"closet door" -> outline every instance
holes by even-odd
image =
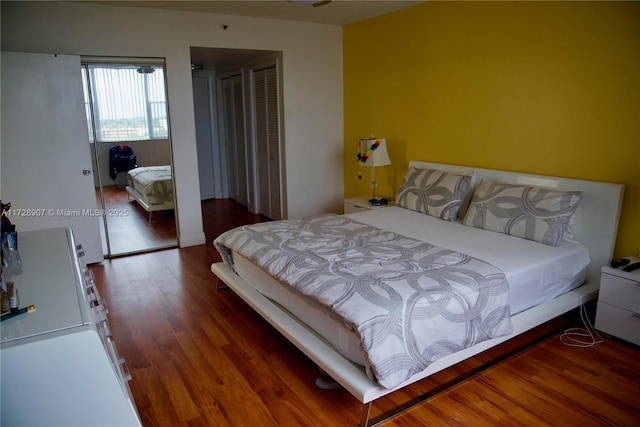
[[[212,112],[210,106],[210,78],[207,76],[192,76],[196,137],[200,191],[200,196],[201,200],[207,200],[215,197],[214,160],[213,147]]]
[[[248,203],[248,198],[247,185],[248,181],[247,174],[247,156],[244,107],[243,98],[242,75],[236,75],[223,80],[224,112],[225,140],[228,156],[229,184],[229,189],[230,197],[239,203],[246,206]]]
[[[1,192],[4,202],[11,202],[16,214],[10,219],[17,227],[18,232],[32,230],[65,226],[70,226],[73,230],[77,241],[83,245],[87,263],[103,261],[99,217],[93,180],[91,159],[81,74],[80,56],[7,52],[2,52],[1,97]]]
[[[274,220],[282,219],[281,196],[280,149],[278,93],[277,70],[275,66],[267,69],[253,71],[254,107],[254,119],[257,160],[258,192],[258,212]]]
[[[281,219],[282,215],[280,198],[281,192],[280,161],[280,154],[279,111],[278,100],[277,71],[275,67],[265,70],[267,86],[266,90],[267,94],[267,98],[266,102],[267,108],[268,140],[269,164],[269,194],[272,219]]]

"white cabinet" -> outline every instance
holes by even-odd
[[[21,307],[35,305],[35,312],[23,314],[2,322],[0,350],[1,364],[1,424],[9,426],[72,425],[95,426],[137,426],[141,425],[128,384],[130,378],[123,358],[119,355],[107,321],[108,311],[95,286],[92,273],[82,261],[82,247],[76,247],[71,230],[67,227],[18,233],[19,249],[22,261],[22,273],[11,277],[18,289]]]
[[[615,269],[608,267],[603,267],[597,308],[595,328],[601,331],[635,344],[640,345],[640,269],[633,272],[624,272],[621,268]]]

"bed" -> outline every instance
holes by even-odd
[[[371,402],[486,350],[582,305],[597,296],[600,267],[611,261],[623,192],[623,185],[533,175],[444,164],[412,161],[394,206],[345,215],[328,215],[308,219],[258,224],[249,228],[241,227],[222,234],[214,242],[224,261],[211,265],[214,274],[363,404],[361,425],[370,426],[398,413],[403,407],[370,420]],[[539,225],[513,211],[513,200],[526,193],[529,201],[554,212]],[[438,323],[443,319],[425,315],[432,307],[424,302],[449,304],[441,317],[458,318],[474,311],[474,322],[456,320],[451,333]],[[442,299],[443,289],[433,289],[453,277],[473,292]],[[421,291],[422,303],[394,300],[403,287]],[[353,299],[367,299],[368,286],[377,290],[371,299],[378,301],[372,308],[352,310]],[[331,262],[332,273],[319,272],[313,260],[333,257],[351,254]],[[423,317],[408,320],[394,315],[389,307],[402,306],[404,312],[418,313]],[[391,351],[379,353],[381,331],[390,331]],[[442,329],[445,336],[422,338],[422,328]],[[390,318],[395,316],[403,326],[389,326]],[[258,266],[255,261],[266,256],[267,266]],[[354,282],[356,291],[345,287],[345,282]],[[355,264],[354,258],[364,259],[364,266]],[[362,312],[372,311],[357,324]],[[426,258],[437,262],[423,267]],[[273,241],[289,234],[293,239]],[[316,229],[323,240],[316,242]],[[551,208],[545,200],[554,200]]]
[[[145,211],[149,213],[149,220],[151,220],[151,216],[154,211],[170,210],[174,208],[173,182],[171,168],[168,164],[167,165],[155,166],[137,167],[127,172],[127,183],[126,190],[132,198],[136,200]]]

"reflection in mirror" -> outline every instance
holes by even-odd
[[[173,176],[171,162],[171,147],[163,61],[136,60],[119,58],[119,62],[106,61],[101,58],[83,58],[83,80],[85,91],[85,102],[93,162],[97,205],[102,211],[102,232],[104,253],[108,257],[160,249],[177,246]]]

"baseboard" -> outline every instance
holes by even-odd
[[[185,235],[181,235],[178,237],[179,243],[179,247],[187,247],[192,246],[201,245],[206,243],[206,238],[204,232],[200,233]]]

